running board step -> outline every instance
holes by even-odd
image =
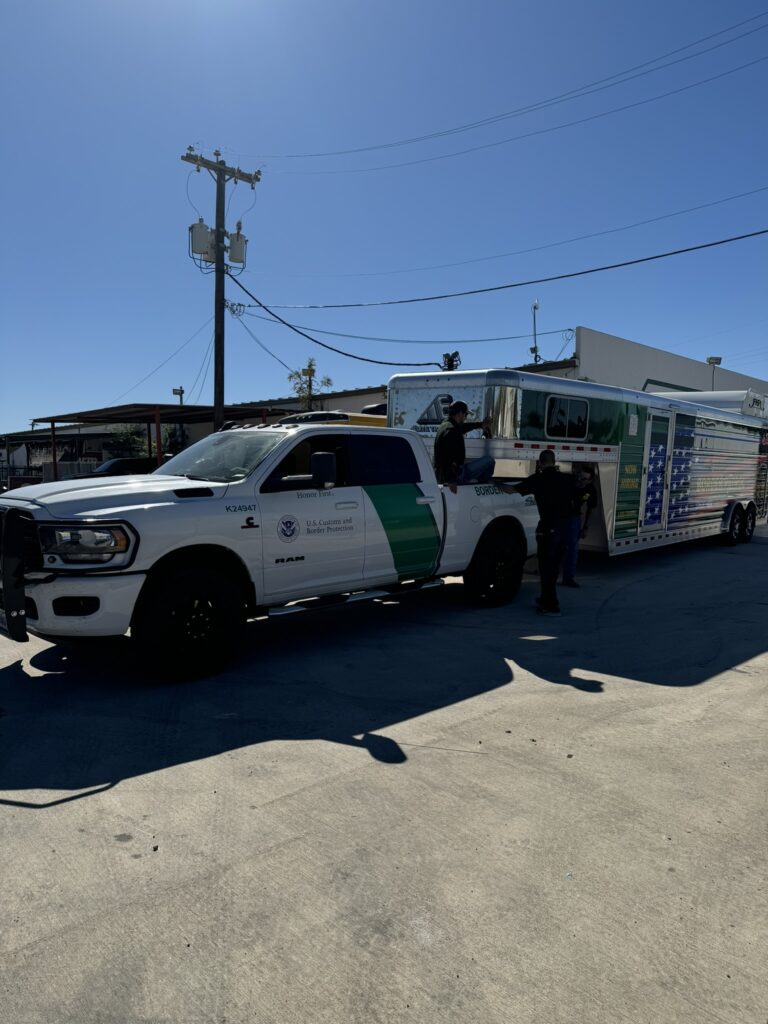
[[[320,596],[313,598],[298,600],[287,605],[268,609],[269,617],[284,615],[342,605],[365,600],[371,600],[377,598],[384,598],[390,596],[385,590],[371,590],[346,594],[326,596]]]
[[[441,586],[445,582],[441,579],[435,579],[424,582],[411,581],[385,589],[380,589],[361,591],[338,595],[320,596],[314,598],[302,599],[283,606],[270,608],[267,613],[269,617],[283,616],[292,614],[364,601],[390,598],[399,592],[409,592]]]

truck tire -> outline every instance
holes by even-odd
[[[465,595],[470,603],[488,606],[499,606],[512,600],[518,592],[522,579],[524,563],[524,554],[521,542],[508,532],[491,532],[483,535],[478,544],[470,564],[463,575]]]
[[[245,621],[245,599],[238,584],[225,576],[220,578],[210,569],[189,570],[177,569],[148,580],[140,597],[131,627],[131,636],[143,655],[162,671],[180,675],[199,674],[225,664],[240,642]]]
[[[744,524],[745,514],[741,505],[737,504],[732,511],[727,530],[724,536],[724,541],[729,546],[736,545],[740,540]]]
[[[747,543],[751,541],[755,531],[757,515],[756,509],[754,505],[749,505],[743,517],[740,534],[738,540],[743,543]]]

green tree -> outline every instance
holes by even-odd
[[[307,361],[306,367],[301,370],[291,371],[288,375],[288,380],[294,393],[300,400],[306,410],[311,411],[313,407],[313,400],[324,391],[332,388],[333,382],[328,376],[324,376],[318,380],[315,359],[310,357]]]
[[[109,440],[105,441],[104,445],[114,457],[126,457],[139,456],[146,453],[146,441],[141,427],[132,425],[121,425],[114,430]]]

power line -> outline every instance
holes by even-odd
[[[768,228],[719,240],[639,258],[568,273],[487,287],[421,297],[360,303],[283,305],[275,304],[273,308],[284,309],[328,309],[365,308],[426,302],[495,292],[579,277],[654,261],[670,257],[707,249],[768,234]],[[270,312],[263,304],[256,300],[260,306]],[[243,290],[247,291],[239,282],[235,281]]]
[[[761,326],[768,321],[764,318],[757,321],[753,321],[747,324],[738,324],[719,331],[714,332],[702,335],[699,335],[686,339],[686,344],[706,340],[728,334],[752,329],[754,327]]]
[[[768,190],[768,185],[745,192],[669,213],[649,218],[623,226],[607,229],[545,244],[499,254],[474,258],[436,265],[422,266],[384,271],[346,273],[342,274],[296,275],[278,275],[301,278],[311,277],[330,278],[348,278],[386,276],[451,268],[502,259],[546,250],[564,245],[617,233],[721,205],[725,203],[752,196]]]
[[[189,203],[195,211],[197,213],[198,217],[202,219],[200,212],[192,200],[190,196],[189,189],[189,182],[192,175],[195,171],[190,171],[187,177],[186,184],[186,195]]]
[[[215,335],[212,334],[211,339],[203,354],[203,357],[199,368],[195,378],[191,386],[188,390],[190,395],[192,394],[205,367],[208,359],[211,348],[213,345]]]
[[[448,338],[432,339],[398,338],[369,336],[325,330],[305,325],[295,324],[294,326],[317,333],[332,336],[365,341],[411,344],[429,344],[452,345],[496,342],[514,340],[527,340],[533,337],[531,333],[511,336],[501,336],[478,338],[446,339]],[[556,330],[541,332],[536,332],[539,337],[549,335],[561,334],[571,328],[564,328]],[[244,313],[245,316],[256,318],[269,323],[271,318],[254,313]]]
[[[573,339],[572,337],[567,337],[563,345],[554,358],[552,362],[559,360],[565,349],[568,345]]]
[[[138,387],[152,376],[184,348],[203,330],[211,323],[214,317],[211,317],[199,328],[180,346],[144,377],[122,394],[111,400],[110,405],[117,402]]]
[[[263,303],[240,282],[232,276],[231,280],[256,302],[259,306],[272,316],[274,320],[280,323],[302,337],[324,348],[352,359],[378,365],[408,367],[422,367],[426,366],[442,368],[441,363],[429,362],[407,363],[373,359],[346,352],[333,346],[327,344],[313,337],[299,328],[285,320]]]
[[[533,130],[523,134],[439,155],[383,165],[376,165],[371,167],[329,170],[285,171],[281,173],[297,175],[329,175],[369,173],[384,170],[394,169],[439,161],[508,144],[514,142],[548,134],[601,119],[611,115],[640,107],[690,90],[718,80],[766,61],[768,54],[756,59],[712,76],[660,94],[581,118],[545,128]]]
[[[192,404],[196,404],[199,401],[206,383],[213,355],[215,336],[209,344],[207,351],[207,359],[205,363],[205,370],[196,396]]]
[[[243,327],[253,340],[269,355],[278,362],[291,373],[297,372],[290,366],[284,362],[265,345],[260,340],[248,327],[240,317],[237,317]],[[260,318],[264,320],[268,318]]]
[[[689,60],[737,41],[742,38],[767,28],[766,24],[752,29],[733,38],[655,68],[650,66],[677,54],[765,17],[768,11],[764,11],[757,15],[660,55],[650,60],[541,101],[451,128],[403,139],[360,147],[311,153],[263,154],[255,159],[307,159],[351,155],[405,146],[465,132],[515,117],[622,84],[626,81],[662,70],[667,67]]]

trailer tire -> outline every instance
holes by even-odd
[[[725,543],[730,546],[736,545],[741,539],[745,516],[744,511],[741,505],[737,504],[732,510],[727,529],[724,535]]]
[[[245,623],[245,597],[237,582],[208,569],[189,570],[177,569],[148,580],[140,597],[131,628],[131,635],[141,652],[163,671],[181,675],[199,674],[223,665],[238,645]]]
[[[756,526],[757,514],[756,507],[750,504],[744,514],[738,540],[743,543],[749,543],[752,539]]]
[[[525,558],[523,543],[510,532],[493,531],[485,533],[479,541],[470,564],[463,574],[465,597],[471,603],[491,607],[507,603],[515,597],[521,585]]]

